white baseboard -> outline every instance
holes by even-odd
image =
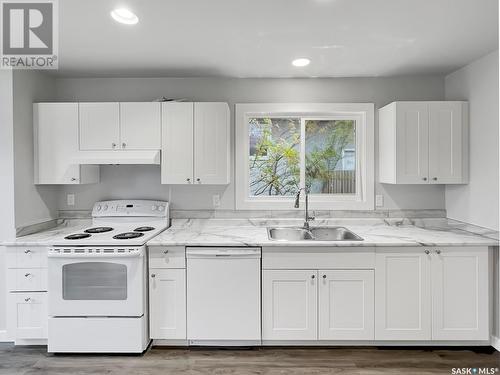
[[[495,336],[491,336],[491,346],[495,348],[496,350],[500,352],[500,338]]]
[[[0,342],[10,342],[14,341],[12,339],[8,337],[7,330],[0,330]]]

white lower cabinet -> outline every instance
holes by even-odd
[[[150,297],[150,335],[152,339],[186,339],[186,273],[185,269],[150,269],[149,295]]]
[[[319,326],[318,335],[320,340],[374,340],[374,270],[329,270],[319,272]]]
[[[9,306],[11,310],[11,321],[13,325],[12,330],[16,343],[20,340],[47,339],[48,314],[47,303],[47,292],[33,292],[31,293],[9,293]]]
[[[421,248],[396,249],[376,253],[376,332],[375,339],[380,340],[431,340],[431,281],[430,268],[431,257]]]
[[[432,262],[432,339],[437,340],[489,340],[489,307],[488,248],[461,247],[457,248],[446,248],[434,250]]]
[[[374,340],[374,270],[263,270],[263,340]]]
[[[262,334],[262,340],[317,340],[317,311],[318,307],[317,274],[317,270],[262,270],[262,317],[263,321]]]
[[[489,309],[488,296],[489,290],[488,267],[488,247],[445,247],[443,248],[414,248],[377,250],[376,261],[376,340],[489,340]]]

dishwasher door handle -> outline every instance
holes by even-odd
[[[232,259],[250,259],[261,258],[261,252],[260,248],[242,249],[229,249],[207,248],[188,248],[186,252],[186,257],[189,259],[213,259],[217,258]]]

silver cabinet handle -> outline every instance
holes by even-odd
[[[116,143],[112,143],[112,148],[115,148],[117,146]]]
[[[192,181],[190,180],[192,179],[188,178],[185,180],[189,183]]]
[[[31,252],[32,251],[28,249],[23,252],[26,254],[30,254]]]
[[[315,275],[312,275],[311,278],[314,279],[315,279]]]
[[[27,277],[31,276],[31,273],[27,273],[26,272],[25,277]]]
[[[441,254],[441,250],[436,250],[436,254],[439,254],[437,255]]]
[[[28,297],[24,299],[26,303],[27,302],[30,302],[32,300],[30,299],[32,298]]]
[[[124,141],[122,144],[122,148],[126,148],[126,144]]]
[[[156,274],[151,274],[151,277],[154,278],[156,277]]]
[[[325,275],[321,276],[324,278],[322,279],[326,279],[327,276]]]
[[[77,178],[72,177],[71,180],[72,181],[77,181]]]
[[[199,183],[201,183],[201,179],[199,178],[198,178],[195,180]]]
[[[428,254],[426,255],[430,254],[430,251],[429,250],[425,250],[425,254]]]
[[[164,250],[163,252],[164,254],[168,254],[169,250]]]
[[[422,179],[423,181],[427,181],[427,177],[423,177]]]
[[[436,177],[431,178],[435,181],[437,181],[439,179]]]

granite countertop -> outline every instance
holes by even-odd
[[[197,219],[173,220],[171,227],[148,242],[150,246],[295,246],[380,246],[498,246],[498,232],[447,219],[322,219],[312,222],[310,226],[344,226],[363,238],[363,241],[277,241],[268,239],[266,226],[301,226],[303,221],[295,219],[284,220],[254,219]]]
[[[302,226],[302,221],[298,219],[173,219],[171,227],[148,242],[149,246],[308,246],[420,246],[498,246],[498,232],[448,219],[439,218],[423,219],[354,219],[346,218],[342,219],[319,219],[311,223],[312,226],[345,226],[363,238],[363,241],[274,241],[268,239],[266,226]],[[50,246],[56,238],[73,233],[82,227],[82,221],[62,220],[57,226],[52,228],[4,242],[3,246]]]

